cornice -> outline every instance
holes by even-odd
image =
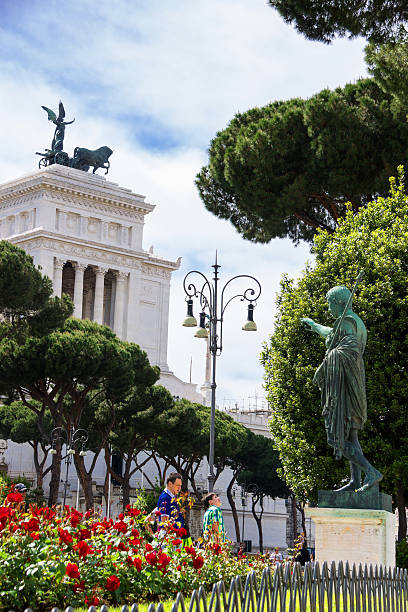
[[[1,201],[1,194],[0,197],[0,211],[9,209],[23,205],[38,202],[44,196],[57,202],[60,208],[64,207],[64,212],[69,212],[70,207],[82,212],[84,209],[88,212],[96,214],[104,214],[112,218],[125,218],[130,221],[135,221],[138,223],[144,223],[144,217],[146,213],[136,212],[122,207],[112,206],[95,201],[91,202],[77,197],[69,197],[57,192],[41,190],[36,190],[31,193],[16,197],[10,200]]]
[[[30,253],[39,249],[46,249],[54,252],[58,259],[63,259],[62,255],[66,256],[65,260],[80,259],[88,259],[98,263],[111,264],[112,268],[120,267],[139,270],[142,275],[170,278],[172,271],[178,269],[180,265],[180,258],[175,262],[158,258],[152,258],[151,254],[141,251],[124,250],[110,245],[105,247],[87,240],[64,238],[56,234],[40,230],[36,230],[12,238],[11,242],[20,246]]]
[[[134,193],[129,189],[121,188],[100,176],[96,177],[85,173],[85,177],[80,176],[80,181],[72,173],[72,169],[68,172],[64,172],[61,167],[51,172],[50,168],[7,183],[0,186],[0,207],[4,208],[32,201],[42,197],[49,197],[65,203],[75,203],[81,207],[97,209],[101,206],[110,206],[110,213],[118,208],[126,210],[129,216],[137,212],[143,216],[151,212],[156,207],[144,201],[144,197]]]

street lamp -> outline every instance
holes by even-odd
[[[50,451],[49,451],[51,455],[56,455],[57,451],[56,446],[58,441],[66,445],[66,457],[65,455],[66,473],[64,487],[63,509],[65,507],[66,501],[68,479],[69,467],[73,456],[76,452],[75,447],[80,447],[79,456],[85,457],[86,455],[85,445],[88,440],[88,434],[86,430],[82,429],[75,429],[72,424],[68,431],[62,427],[57,427],[52,430],[51,435],[51,441],[52,447]],[[78,499],[79,487],[78,485],[77,498],[77,506],[78,504]]]
[[[212,493],[215,478],[214,471],[214,443],[216,392],[216,358],[221,354],[223,347],[223,324],[225,311],[230,302],[236,298],[248,302],[248,309],[247,320],[241,328],[245,331],[256,331],[257,327],[253,319],[253,309],[261,293],[261,285],[254,277],[247,275],[238,275],[233,277],[226,282],[221,290],[220,296],[218,287],[219,279],[218,270],[220,266],[217,261],[217,253],[213,267],[214,271],[213,283],[202,272],[195,270],[188,272],[183,281],[183,285],[186,296],[187,308],[187,315],[183,323],[185,327],[197,327],[197,321],[193,313],[193,298],[198,298],[201,310],[199,317],[199,326],[194,337],[203,338],[208,338],[212,364],[211,399],[210,441],[209,450],[209,463],[208,490]],[[231,282],[240,278],[250,279],[252,286],[226,300],[225,291]],[[197,276],[197,285],[189,279]]]

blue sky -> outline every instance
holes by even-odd
[[[252,335],[239,332],[245,312],[241,304],[232,304],[225,327],[225,348],[218,367],[218,401],[229,398],[239,399],[261,390],[263,373],[258,361],[261,344],[273,329],[274,301],[282,272],[297,277],[310,255],[306,246],[294,247],[289,241],[276,240],[265,246],[245,242],[227,222],[216,219],[202,207],[194,186],[194,177],[207,159],[206,153],[210,140],[236,113],[275,100],[309,96],[326,87],[334,88],[365,75],[362,40],[340,40],[329,46],[307,41],[282,21],[264,0],[122,0],[109,1],[72,0],[68,3],[32,0],[0,0],[0,107],[1,119],[0,182],[36,170],[36,151],[50,146],[53,129],[40,105],[56,108],[60,98],[64,101],[68,119],[77,118],[66,130],[65,149],[70,153],[76,145],[94,148],[105,144],[114,149],[108,178],[145,195],[157,207],[145,223],[145,249],[154,244],[155,252],[170,259],[183,258],[181,270],[174,275],[172,284],[169,341],[169,365],[177,375],[187,380],[191,355],[193,359],[193,381],[201,384],[204,373],[204,343],[193,339],[191,332],[178,326],[184,315],[183,277],[193,266],[210,273],[216,248],[219,252],[222,279],[241,273],[254,274],[262,283],[263,293],[255,313],[259,331]]]

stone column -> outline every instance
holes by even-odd
[[[75,273],[74,296],[74,312],[73,316],[82,319],[83,295],[83,291],[84,271],[89,266],[80,262],[74,263]]]
[[[65,234],[67,230],[66,225],[67,225],[66,220],[67,222],[67,216],[65,211],[60,210],[59,213],[59,232]]]
[[[29,212],[28,229],[29,230],[31,230],[35,228],[35,209],[31,209]]]
[[[128,247],[129,245],[129,241],[128,237],[129,235],[128,231],[128,227],[122,225],[121,230],[121,242],[124,247]]]
[[[129,273],[118,271],[116,277],[116,288],[115,299],[114,322],[114,330],[118,337],[122,339],[123,337],[124,307],[125,303],[125,292],[126,288],[125,283]]]
[[[55,258],[54,263],[54,270],[53,291],[54,295],[61,298],[62,290],[62,282],[63,268],[65,261],[61,259]]]
[[[21,213],[16,213],[15,218],[15,223],[14,234],[20,234],[21,232],[22,218]]]
[[[109,270],[101,267],[97,267],[95,270],[95,278],[96,276],[95,284],[94,307],[94,313],[93,320],[99,324],[103,324],[103,318],[104,296],[104,281],[105,275]]]
[[[160,328],[159,336],[157,340],[157,365],[159,365],[161,370],[165,371],[168,370],[167,357],[168,331],[169,309],[170,287],[170,273],[166,271],[166,278],[161,281],[161,287],[159,308],[158,317],[160,317]]]

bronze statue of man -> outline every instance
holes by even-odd
[[[344,457],[350,461],[351,477],[350,482],[339,490],[365,491],[382,479],[382,474],[371,465],[364,455],[358,439],[358,433],[363,427],[367,417],[367,406],[365,384],[365,373],[363,357],[367,339],[367,330],[362,320],[352,309],[352,293],[346,286],[337,286],[329,290],[326,297],[330,313],[336,318],[333,328],[324,326],[307,317],[300,320],[309,330],[317,333],[325,339],[327,350],[324,360],[315,373],[313,381],[319,386],[321,393],[322,414],[324,418],[328,444],[333,447],[336,460]],[[361,472],[365,472],[365,480],[361,484]]]

